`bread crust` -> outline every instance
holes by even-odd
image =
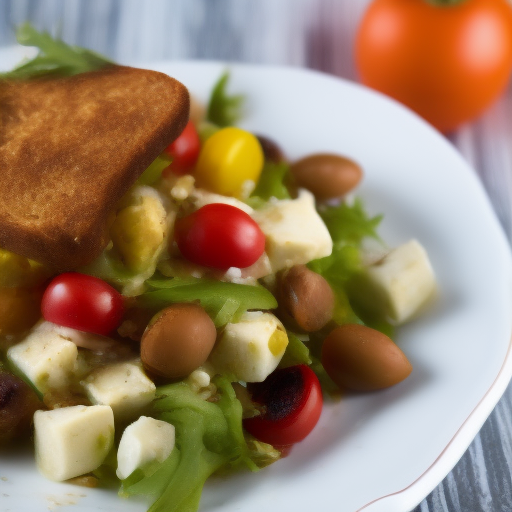
[[[59,271],[72,270],[90,262],[101,253],[108,242],[109,221],[119,200],[149,165],[183,130],[189,116],[189,97],[187,89],[179,82],[159,72],[113,65],[100,70],[64,78],[48,78],[26,81],[0,81],[0,247],[35,260]]]

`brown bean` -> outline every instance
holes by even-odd
[[[334,307],[334,294],[328,282],[320,275],[310,270],[304,265],[296,265],[278,276],[278,286],[277,295],[280,308],[290,315],[299,327],[308,332],[312,332],[321,329],[331,320]]]
[[[332,154],[314,154],[297,161],[292,164],[290,169],[299,187],[303,187],[311,191],[317,199],[328,199],[342,196],[349,192],[357,186],[362,177],[362,169],[357,163],[345,157]]]
[[[216,337],[216,330],[213,322],[204,310],[196,304],[175,304],[164,309],[148,327],[143,335],[141,342],[141,361],[148,372],[154,375],[166,378],[181,378],[188,375],[206,361],[214,345]]]
[[[359,324],[345,324],[333,330],[325,339],[322,346],[321,361],[327,373],[336,384],[342,388],[360,391],[368,391],[386,388],[394,385],[405,379],[412,372],[412,366],[398,346],[387,336],[376,330]]]

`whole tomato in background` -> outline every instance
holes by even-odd
[[[472,120],[480,114],[502,93],[508,82],[512,68],[512,5],[506,0],[375,0],[369,6],[358,29],[355,53],[356,65],[362,82],[400,101],[415,111],[442,132],[450,132],[466,121]]]

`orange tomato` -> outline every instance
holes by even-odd
[[[461,124],[478,116],[501,94],[507,85],[512,68],[512,7],[507,0],[458,0],[375,0],[369,6],[358,29],[355,53],[356,64],[362,82],[398,100],[414,110],[442,132],[452,131]]]

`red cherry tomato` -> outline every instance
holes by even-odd
[[[179,175],[185,174],[193,169],[198,158],[200,150],[200,139],[196,129],[192,121],[189,121],[180,136],[165,149],[165,152],[169,154],[172,158],[172,162],[164,172],[164,175],[170,172]]]
[[[313,429],[319,420],[323,404],[321,386],[314,372],[307,365],[299,365],[275,371],[262,383],[247,384],[254,401],[266,406],[266,410],[263,415],[245,419],[243,423],[245,429],[259,440],[277,446],[289,445],[303,440]]]
[[[442,0],[374,0],[369,6],[358,29],[355,56],[357,66],[362,82],[400,101],[414,110],[442,132],[449,132],[463,123],[476,117],[502,93],[508,82],[512,67],[512,7],[507,0],[465,0],[449,3]]]
[[[206,205],[191,214],[176,221],[175,226],[175,239],[180,250],[184,257],[194,263],[219,269],[227,269],[231,267],[245,268],[251,266],[263,254],[265,247],[265,237],[258,225],[247,213],[233,206],[219,203]]]
[[[41,308],[44,319],[53,323],[83,331],[102,335],[106,335],[119,326],[124,310],[123,297],[108,284],[100,279],[91,276],[78,273],[71,272],[59,275],[50,282],[43,295]]]

